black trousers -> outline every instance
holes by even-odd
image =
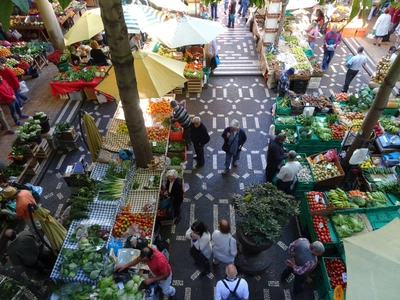
[[[300,275],[294,274],[295,277],[294,282],[294,288],[293,292],[296,294],[302,291],[303,287],[302,287],[305,282],[307,278],[307,276],[305,275]],[[285,280],[289,277],[292,272],[293,274],[293,268],[286,266],[286,267],[282,273],[281,278],[281,280]]]
[[[347,92],[350,84],[359,71],[360,70],[356,70],[348,69],[346,75],[345,79],[345,83],[342,90],[343,92]]]
[[[266,170],[266,182],[268,182],[272,183],[272,181],[279,169],[279,166],[269,165],[267,165]]]
[[[194,143],[194,149],[197,156],[197,166],[203,166],[205,162],[204,153],[204,145],[195,145]]]

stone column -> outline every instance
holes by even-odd
[[[36,3],[40,12],[44,25],[49,36],[54,49],[59,50],[65,50],[64,38],[61,29],[61,27],[58,21],[51,4],[48,0],[35,0]]]

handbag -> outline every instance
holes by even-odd
[[[208,260],[201,251],[202,250],[197,249],[194,245],[190,248],[190,254],[193,258],[197,264],[203,265],[207,264]]]
[[[229,152],[231,144],[232,144],[235,140],[239,133],[239,131],[238,131],[233,140],[232,143],[230,144],[226,141],[224,141],[224,143],[222,147],[222,150],[225,152]]]
[[[229,17],[231,20],[234,20],[236,16],[235,14],[230,14]]]
[[[14,29],[11,33],[11,34],[15,39],[19,40],[22,36],[22,34],[21,34],[16,30]]]
[[[217,66],[221,64],[219,63],[221,63],[219,58],[217,54],[215,57],[215,61]]]
[[[173,204],[173,198],[169,203],[166,209],[166,215],[168,219],[173,219],[175,216],[175,212]]]
[[[161,210],[166,209],[169,205],[171,201],[171,199],[169,198],[167,198],[163,200],[162,201],[159,206],[160,211]]]

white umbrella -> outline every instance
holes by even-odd
[[[150,0],[153,4],[157,6],[162,8],[166,8],[177,11],[182,12],[187,12],[189,9],[190,8],[186,5],[180,0]]]
[[[148,6],[144,5],[133,5],[135,4],[124,7],[124,18],[128,29],[128,33],[138,33],[146,27],[154,24],[163,22],[167,16],[167,14]]]
[[[218,22],[196,18],[185,15],[184,16],[169,20],[165,22],[149,26],[145,30],[148,34],[170,48],[174,48],[187,45],[202,44],[206,44],[211,42],[215,38],[227,30]]]

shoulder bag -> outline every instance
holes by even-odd
[[[226,141],[225,141],[222,147],[222,150],[225,152],[229,152],[230,148],[231,145],[235,140],[239,133],[239,131],[238,131],[233,140],[231,144],[228,144],[230,143]]]

